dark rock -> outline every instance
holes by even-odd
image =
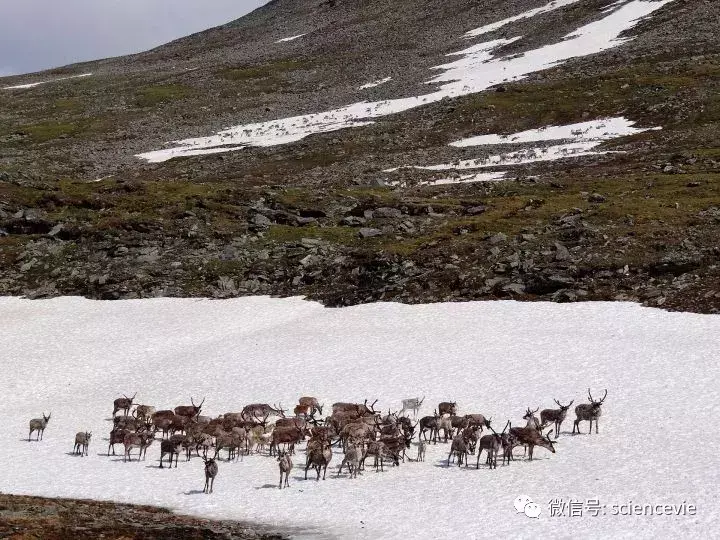
[[[593,193],[588,196],[588,201],[592,203],[601,203],[607,201],[606,197],[598,193]]]
[[[478,215],[483,213],[487,210],[487,206],[478,205],[480,206],[475,206],[469,207],[465,209],[465,213],[468,215]]]

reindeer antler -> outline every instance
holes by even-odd
[[[605,399],[607,395],[607,389],[605,389],[604,394],[602,399],[601,397],[600,403],[604,402]]]

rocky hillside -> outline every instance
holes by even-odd
[[[334,306],[381,300],[412,302],[507,298],[526,300],[635,300],[671,309],[716,312],[720,309],[720,51],[720,20],[712,0],[663,1],[600,52],[566,59],[518,77],[494,80],[484,92],[461,87],[454,96],[433,100],[447,82],[425,83],[443,72],[433,67],[456,61],[472,47],[486,47],[488,59],[465,70],[477,80],[484,70],[512,68],[544,47],[579,39],[567,34],[598,26],[637,0],[559,0],[555,6],[468,37],[466,32],[548,5],[545,0],[328,0],[275,0],[244,18],[137,55],[98,61],[0,81],[0,293],[41,297],[67,294],[110,299],[167,296],[307,295]],[[513,163],[502,181],[459,183],[459,171],[450,171],[452,183],[435,183],[449,174],[413,168],[387,172],[403,165],[455,164],[515,148],[459,148],[448,144],[475,135],[502,134],[624,116],[641,128],[662,128],[604,141],[598,153],[551,161]],[[332,110],[366,101],[381,107],[414,96],[432,96],[426,102],[346,128],[258,146],[256,141],[230,153],[231,136],[218,153],[185,156],[152,164],[136,155],[166,148],[167,141],[209,136],[227,127],[255,123],[272,132],[280,119]],[[246,125],[238,134],[243,141],[255,136]],[[361,87],[390,77],[383,85]],[[29,88],[8,88],[45,81]]]

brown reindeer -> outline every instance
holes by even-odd
[[[579,423],[586,420],[590,422],[590,428],[588,434],[592,433],[592,423],[595,422],[596,434],[598,434],[598,420],[602,413],[601,406],[607,395],[607,390],[606,388],[602,398],[598,401],[594,400],[588,387],[588,394],[590,403],[586,404],[579,404],[575,409],[576,417],[573,428],[573,434],[575,433],[576,427],[579,435],[581,433]]]
[[[34,419],[30,420],[29,425],[29,432],[28,441],[31,441],[31,436],[33,432],[37,431],[36,441],[42,440],[46,427],[51,417],[51,413],[47,416],[45,416],[43,411],[42,418],[38,419]]]
[[[175,458],[175,468],[177,468],[178,459],[185,441],[185,436],[171,438],[170,439],[161,441],[161,447],[160,468],[163,469],[163,459],[166,454],[169,454],[169,460],[168,467],[172,469],[173,455]]]
[[[218,466],[215,459],[211,459],[203,458],[204,463],[205,477],[205,486],[203,492],[208,494],[213,492],[214,479],[217,475],[218,471]]]
[[[240,415],[246,420],[253,420],[257,421],[263,417],[266,419],[270,416],[278,416],[284,419],[286,410],[282,408],[282,403],[279,408],[276,406],[272,407],[267,404],[251,404],[244,407]]]
[[[136,393],[130,398],[123,394],[123,398],[118,398],[114,400],[113,413],[113,417],[117,412],[122,410],[124,415],[127,416],[131,407],[132,407],[133,401],[136,395]]]
[[[146,421],[151,419],[152,415],[156,412],[156,408],[149,405],[145,405],[141,404],[136,406],[135,410],[133,412],[133,416],[135,416],[138,420],[142,421]]]
[[[92,433],[90,432],[78,432],[75,437],[75,442],[74,446],[73,453],[74,454],[82,456],[87,456],[88,454],[89,445]]]
[[[440,417],[446,414],[452,416],[457,415],[457,402],[441,402],[438,406],[438,413]]]
[[[275,455],[275,453],[279,451],[279,445],[283,444],[287,445],[288,453],[293,455],[296,444],[304,440],[307,433],[307,429],[296,426],[292,427],[278,428],[273,431],[270,447],[270,456]]]
[[[374,405],[378,402],[377,398],[369,407],[367,404],[367,398],[362,404],[343,402],[334,403],[332,406],[333,411],[333,415],[338,412],[342,411],[349,412],[351,411],[360,416],[373,416],[380,413],[374,409]]]
[[[303,407],[309,410],[309,415],[313,415],[316,413],[323,414],[323,405],[319,403],[318,399],[314,397],[306,396],[299,398],[299,407]]]
[[[323,481],[325,479],[327,468],[332,458],[332,452],[330,442],[325,440],[312,440],[308,442],[305,472],[305,478],[307,481],[307,472],[310,467],[316,468],[317,476],[316,480],[319,481],[321,469],[323,470]]]
[[[464,460],[466,467],[468,466],[468,457],[469,453],[468,448],[468,441],[463,433],[461,433],[454,437],[451,444],[450,454],[448,454],[447,465],[449,468],[451,457],[457,456],[458,466],[461,466]]]
[[[524,427],[522,428],[510,428],[510,432],[516,439],[518,444],[527,445],[528,448],[529,460],[533,460],[533,451],[535,446],[539,446],[555,453],[554,444],[558,444],[550,439],[551,430],[545,435],[540,431],[532,427]]]
[[[126,433],[123,440],[124,447],[125,449],[123,462],[132,461],[130,453],[133,448],[139,448],[138,462],[143,457],[148,447],[154,439],[155,433],[154,431],[150,432],[145,431],[140,433]]]
[[[349,472],[349,478],[356,478],[360,463],[360,459],[362,452],[362,447],[354,440],[350,440],[348,443],[343,460],[339,468],[337,476],[339,477],[342,472],[343,467],[347,464]]]
[[[131,431],[124,429],[114,429],[110,432],[109,439],[109,443],[107,456],[111,456],[110,452],[112,448],[112,455],[115,455],[114,444],[123,444],[125,437]]]
[[[200,413],[203,403],[204,405],[205,397],[199,405],[195,405],[193,400],[191,396],[191,401],[192,405],[183,405],[175,407],[174,411],[175,415],[192,419],[196,418]]]
[[[565,419],[569,408],[573,404],[574,400],[566,405],[562,405],[557,399],[554,399],[555,403],[561,408],[557,409],[545,409],[540,412],[540,420],[543,425],[546,425],[550,423],[554,423],[555,438],[559,438],[560,429],[561,425]]]
[[[290,472],[293,467],[293,463],[291,458],[289,454],[284,451],[280,451],[278,455],[277,460],[279,465],[280,475],[279,488],[282,489],[283,487],[283,474],[285,477],[284,487],[289,487],[289,476]]]

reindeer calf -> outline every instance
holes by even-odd
[[[88,448],[92,433],[90,432],[78,432],[75,437],[75,442],[73,452],[73,454],[84,456],[82,455],[88,456]]]
[[[279,465],[280,475],[279,488],[282,489],[283,487],[283,474],[285,477],[284,486],[289,488],[289,476],[290,472],[293,467],[293,463],[291,457],[287,452],[283,451],[279,451],[277,459]]]

